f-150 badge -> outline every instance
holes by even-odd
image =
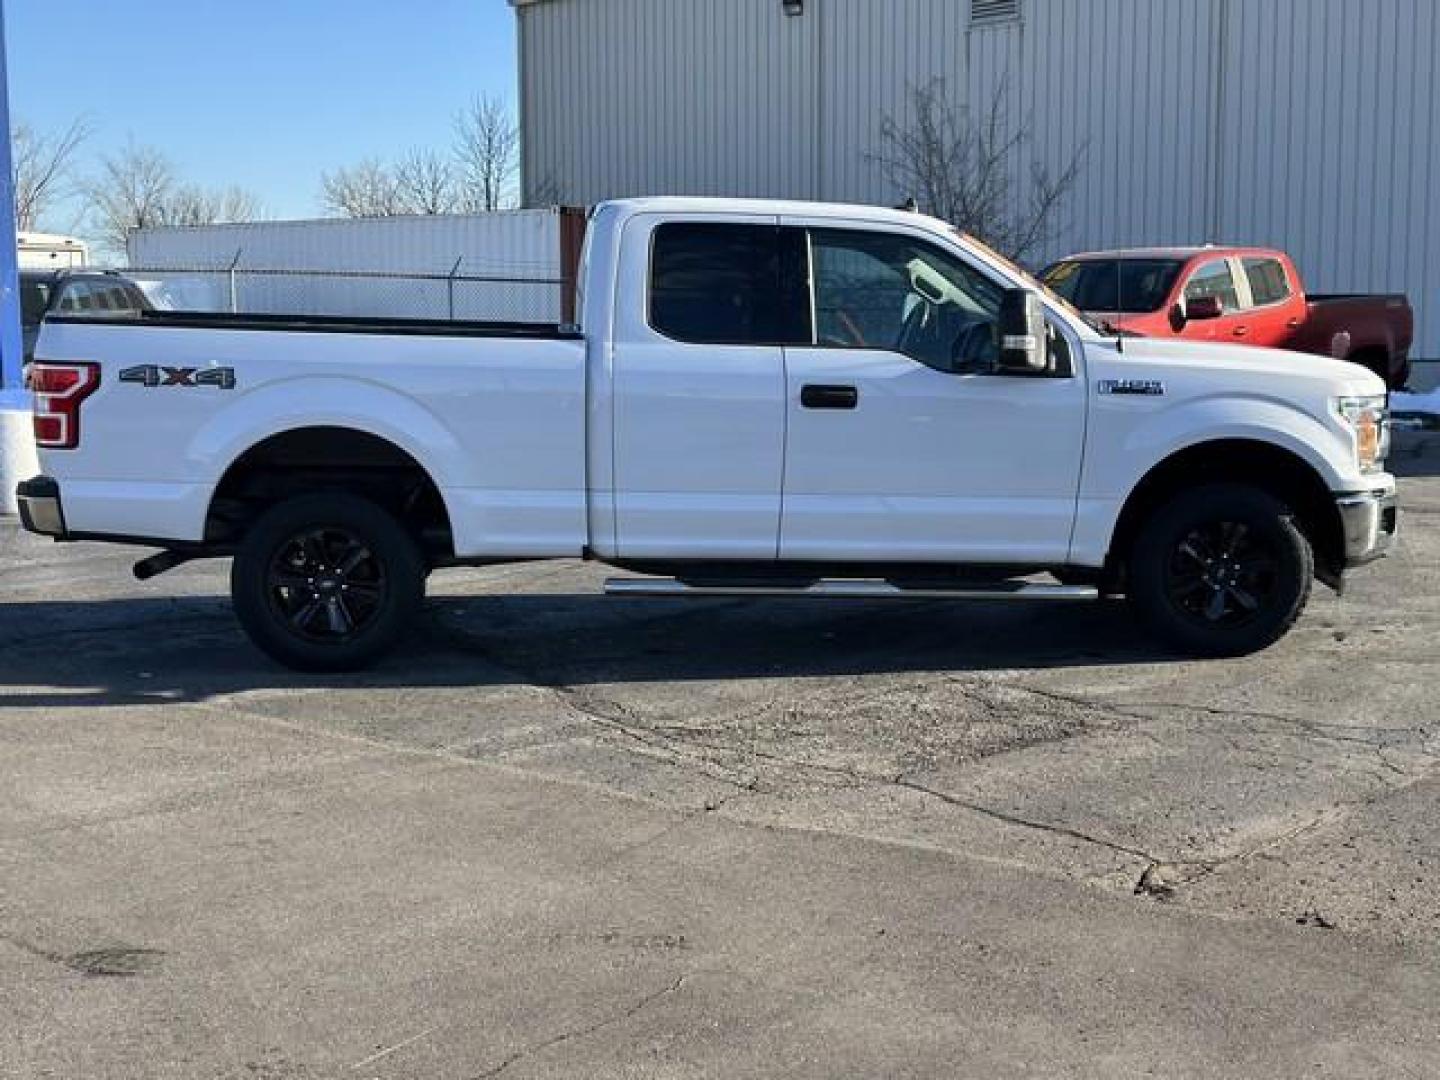
[[[236,382],[234,369],[230,367],[214,367],[201,369],[184,367],[172,367],[160,365],[139,365],[123,369],[117,377],[120,382],[138,383],[148,388],[175,386],[187,387],[212,386],[227,390],[235,388]]]
[[[1107,379],[1098,381],[1098,393],[1117,395],[1162,396],[1165,392],[1164,383],[1158,380],[1140,379]]]

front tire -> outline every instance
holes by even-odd
[[[232,601],[240,624],[256,646],[286,667],[303,671],[349,671],[366,667],[390,649],[419,608],[423,597],[426,564],[414,539],[390,514],[370,501],[340,492],[291,498],[270,508],[249,528],[234,559],[231,574]]]
[[[1129,570],[1129,596],[1143,623],[1166,641],[1187,653],[1208,656],[1239,656],[1263,649],[1286,634],[1307,603],[1314,574],[1313,552],[1286,505],[1262,490],[1242,485],[1215,484],[1184,492],[1162,506],[1141,528],[1133,548]]]

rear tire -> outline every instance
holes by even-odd
[[[1315,569],[1310,543],[1296,525],[1288,507],[1264,491],[1243,485],[1215,484],[1183,492],[1161,507],[1142,527],[1131,552],[1128,581],[1130,599],[1143,623],[1167,642],[1188,653],[1207,656],[1239,656],[1263,649],[1283,636],[1295,622],[1307,602]]]
[[[256,646],[286,667],[303,671],[350,671],[368,666],[390,649],[423,602],[426,563],[413,537],[387,512],[370,501],[340,492],[291,498],[268,509],[247,532],[231,566],[232,601],[240,624]]]

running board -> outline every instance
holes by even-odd
[[[603,587],[606,595],[660,597],[768,597],[772,598],[958,600],[1005,601],[1014,600],[1091,601],[1099,599],[1099,591],[1095,586],[1013,582],[992,583],[981,585],[904,585],[876,579],[827,579],[791,584],[750,582],[693,584],[672,578],[625,577],[607,579]]]

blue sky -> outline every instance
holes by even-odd
[[[273,217],[317,216],[320,173],[369,156],[392,158],[412,147],[448,147],[454,112],[479,92],[515,99],[514,14],[506,0],[138,0],[118,4],[111,0],[4,0],[12,115],[43,131],[64,128],[75,116],[85,115],[96,133],[85,146],[83,164],[133,138],[167,153],[181,178],[211,186],[238,185],[257,193]],[[45,224],[66,230],[78,224],[73,205]]]

